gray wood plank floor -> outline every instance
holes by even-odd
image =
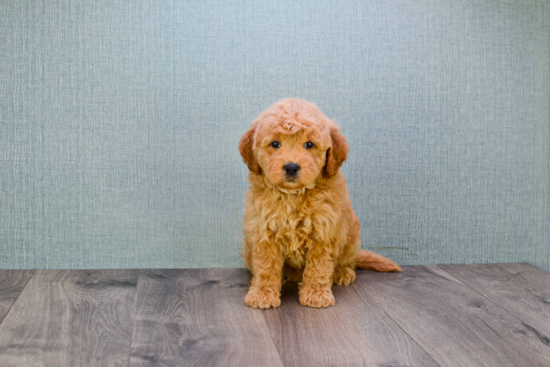
[[[31,277],[34,271],[30,270],[0,270],[0,324]]]
[[[140,276],[136,305],[131,357],[131,366],[256,366],[283,366],[276,348],[273,344],[261,312],[244,306],[243,300],[247,290],[247,284],[241,269],[207,269],[203,270],[167,270],[145,271]]]
[[[382,273],[358,271],[356,283],[350,286],[333,286],[337,305],[327,309],[311,309],[299,305],[296,284],[284,284],[281,308],[261,311],[245,307],[243,299],[247,291],[250,274],[242,269],[106,270],[0,270],[0,366],[326,366],[550,366],[550,275],[528,264],[504,264],[432,266],[405,266],[402,273]]]
[[[34,274],[0,325],[0,366],[124,366],[128,364],[132,326],[132,320],[138,274],[137,270],[95,270],[85,271],[71,270],[38,270]]]

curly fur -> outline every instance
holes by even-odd
[[[380,271],[401,271],[400,267],[391,260],[380,255],[360,249],[360,224],[350,202],[345,179],[339,168],[347,158],[348,146],[345,138],[336,124],[325,116],[314,103],[294,98],[276,102],[257,117],[240,141],[239,150],[250,171],[249,178],[250,186],[245,198],[243,258],[245,265],[252,273],[251,287],[244,301],[250,307],[265,309],[280,306],[280,292],[283,281],[300,282],[299,298],[302,305],[319,308],[333,306],[335,302],[331,289],[332,284],[349,285],[355,281],[355,268]],[[301,167],[296,177],[287,176],[282,166],[288,163],[296,163]],[[304,147],[305,142],[311,142],[315,145],[310,150]],[[270,145],[275,140],[281,143],[278,149]]]

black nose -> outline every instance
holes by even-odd
[[[287,163],[283,168],[288,176],[295,176],[298,172],[300,170],[300,166],[298,164],[292,163]]]

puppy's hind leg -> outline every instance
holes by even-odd
[[[333,278],[333,283],[337,285],[349,285],[355,282],[356,276],[355,270],[356,266],[356,261],[360,246],[360,225],[356,216],[353,212],[352,215],[351,224],[347,234],[346,242],[342,245],[336,266]]]
[[[335,269],[333,279],[333,283],[337,285],[349,285],[355,282],[356,275],[355,271],[351,269],[353,268],[342,266],[337,266]]]

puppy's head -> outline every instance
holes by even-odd
[[[343,162],[347,157],[348,148],[346,140],[335,123],[326,117],[315,104],[301,99],[285,99],[275,103],[259,115],[253,122],[251,127],[242,137],[239,147],[243,159],[253,174],[262,175],[273,185],[286,189],[297,189],[311,184],[320,179],[328,179],[334,176]]]

